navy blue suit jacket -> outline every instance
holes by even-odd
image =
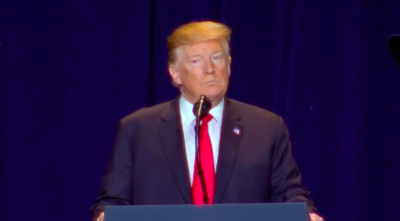
[[[192,204],[191,189],[180,118],[178,97],[174,100],[134,112],[121,120],[112,155],[103,180],[100,192],[91,209],[94,218],[108,205],[149,205],[172,204]],[[310,213],[316,211],[307,189],[302,186],[300,172],[292,156],[288,130],[282,118],[266,110],[239,102],[225,97],[225,105],[224,109],[218,163],[217,167],[214,203],[252,203],[275,202],[306,202]],[[234,132],[235,127],[240,130],[239,134]]]

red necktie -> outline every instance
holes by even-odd
[[[200,135],[199,140],[200,146],[201,162],[204,173],[205,180],[207,188],[207,191],[209,199],[209,204],[213,203],[215,183],[215,176],[214,161],[212,145],[209,134],[208,126],[208,122],[214,119],[212,115],[208,114],[202,119],[202,123],[200,127]],[[203,198],[203,194],[200,181],[199,176],[197,172],[197,157],[195,163],[194,176],[192,189],[193,203],[196,204],[204,204]]]

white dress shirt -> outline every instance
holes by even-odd
[[[196,152],[195,145],[195,132],[194,128],[196,123],[195,120],[195,116],[192,110],[194,105],[189,102],[181,95],[179,101],[179,105],[184,138],[185,144],[185,149],[188,165],[190,177],[191,185],[193,184],[193,178],[195,159]],[[208,124],[210,138],[212,145],[214,161],[214,167],[216,172],[217,167],[217,163],[219,150],[220,139],[222,120],[224,104],[224,98],[216,107],[211,109],[209,113],[214,117]]]

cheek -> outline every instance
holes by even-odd
[[[228,79],[230,74],[229,71],[230,73],[229,67],[223,66],[225,67],[220,67],[218,70],[218,71],[220,74],[221,78],[226,79]]]
[[[201,82],[201,71],[194,69],[186,69],[184,73],[182,75],[182,80],[185,82],[187,82],[193,85]]]

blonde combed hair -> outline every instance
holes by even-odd
[[[204,21],[202,22],[192,22],[181,26],[176,29],[168,38],[168,63],[171,64],[176,62],[177,56],[176,49],[181,46],[188,44],[197,43],[210,40],[219,40],[222,42],[226,55],[229,56],[230,52],[229,44],[230,36],[232,32],[229,27],[221,23],[210,21]]]

